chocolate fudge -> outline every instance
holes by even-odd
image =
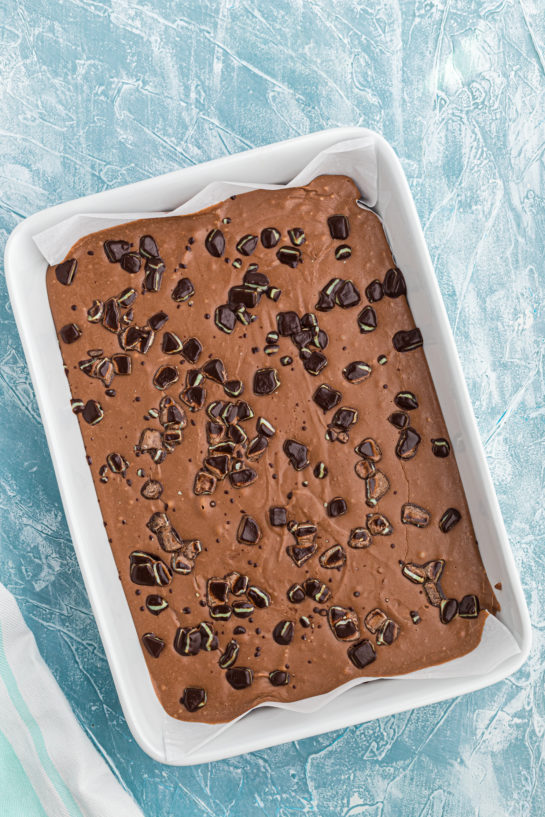
[[[169,715],[188,721],[226,722],[264,701],[287,702],[325,693],[356,677],[397,675],[447,661],[473,650],[479,644],[486,615],[499,609],[482,564],[456,462],[427,364],[421,336],[408,305],[404,273],[396,266],[379,219],[362,205],[354,181],[344,176],[321,176],[305,187],[240,194],[194,215],[138,220],[86,236],[46,275],[49,298],[72,396],[109,541],[157,696]]]

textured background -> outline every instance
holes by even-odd
[[[258,145],[336,125],[364,125],[381,131],[399,153],[411,186],[455,334],[481,434],[535,625],[531,659],[514,677],[485,691],[386,719],[208,766],[177,770],[152,763],[134,743],[122,715],[70,541],[45,439],[2,276],[0,370],[0,577],[15,594],[42,651],[86,731],[149,817],[314,815],[318,817],[467,817],[542,816],[545,812],[545,641],[544,388],[544,297],[545,3],[541,0],[398,2],[391,0],[192,0],[0,0],[0,244],[22,218],[56,203]]]

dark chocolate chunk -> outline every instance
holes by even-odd
[[[163,311],[159,311],[153,315],[148,319],[148,324],[155,332],[162,328],[169,319],[167,314]]]
[[[448,624],[457,616],[458,612],[458,602],[454,599],[442,599],[440,603],[440,621],[444,624]]]
[[[238,488],[244,488],[254,483],[257,478],[257,474],[254,469],[247,467],[236,471],[231,471],[229,475],[229,479],[233,487]]]
[[[288,230],[288,236],[290,240],[294,246],[301,246],[306,240],[306,236],[304,230],[301,228],[296,227]]]
[[[279,249],[276,254],[277,259],[283,264],[288,266],[295,269],[302,260],[301,251],[297,248],[289,246],[284,246]]]
[[[285,526],[287,523],[287,511],[285,507],[279,507],[277,506],[269,508],[269,520],[271,525],[277,527]]]
[[[309,465],[308,454],[308,448],[303,444],[291,439],[284,441],[283,450],[296,472],[302,470]]]
[[[350,660],[356,668],[361,669],[365,668],[366,666],[375,661],[376,657],[375,650],[371,642],[367,639],[363,639],[356,644],[350,646],[347,651],[348,656]]]
[[[225,367],[221,359],[217,358],[208,361],[203,365],[202,370],[207,377],[220,384],[224,383],[226,379],[226,372]]]
[[[146,258],[151,258],[159,256],[159,251],[156,243],[154,239],[151,235],[145,235],[140,238],[139,246],[139,250],[140,254]]]
[[[383,289],[385,295],[391,298],[397,298],[403,295],[406,295],[406,286],[403,274],[400,269],[396,267],[388,270],[384,278]]]
[[[246,592],[248,600],[261,610],[269,607],[271,603],[271,597],[267,592],[256,586],[249,586]]]
[[[413,392],[408,391],[400,392],[395,396],[394,401],[395,405],[399,408],[404,411],[409,411],[417,409],[419,405],[416,397]]]
[[[231,334],[235,328],[237,316],[235,312],[229,305],[219,305],[215,311],[215,324],[219,329],[227,334]]]
[[[406,503],[402,505],[401,514],[401,520],[403,524],[409,524],[419,528],[425,528],[429,523],[431,516],[430,512],[417,504],[411,503]]]
[[[408,427],[401,431],[395,451],[396,455],[401,459],[406,460],[413,458],[416,454],[421,438],[417,431],[409,425]]]
[[[289,588],[287,592],[287,596],[290,602],[295,604],[299,604],[304,600],[306,596],[305,591],[300,584],[294,584]]]
[[[169,607],[168,602],[162,597],[158,595],[148,595],[146,599],[146,607],[149,612],[156,616]]]
[[[202,346],[197,338],[191,337],[183,344],[182,355],[189,363],[194,364],[198,361],[202,352]]]
[[[394,347],[397,351],[402,353],[414,350],[423,346],[423,339],[420,331],[417,327],[409,330],[396,332],[392,339]]]
[[[194,286],[190,279],[186,277],[180,279],[174,288],[171,294],[172,299],[176,302],[184,302],[186,301],[195,294]]]
[[[258,241],[258,237],[254,235],[248,234],[240,239],[237,243],[236,248],[238,252],[245,256],[250,256],[254,251],[257,245]]]
[[[344,261],[351,257],[352,251],[351,246],[344,244],[338,246],[335,250],[335,256],[336,260],[340,261]]]
[[[381,460],[382,454],[381,450],[377,442],[371,438],[366,438],[358,444],[354,450],[358,454],[362,457],[376,463]]]
[[[375,279],[366,287],[365,293],[367,298],[370,303],[379,302],[383,297],[384,293],[382,284],[379,280]]]
[[[338,289],[335,296],[335,301],[341,308],[350,308],[359,304],[361,300],[361,297],[359,292],[351,280],[346,280]]]
[[[313,351],[309,356],[304,358],[303,365],[306,371],[313,376],[317,376],[327,364],[327,359],[321,352]]]
[[[344,515],[347,511],[347,504],[345,500],[341,497],[336,497],[330,501],[327,506],[327,515],[332,518],[335,518]]]
[[[129,251],[130,247],[128,242],[121,240],[111,240],[104,243],[104,250],[108,259],[111,263],[115,263],[119,262],[124,254]]]
[[[74,323],[63,325],[59,332],[61,339],[64,343],[69,344],[73,343],[81,337],[82,333],[81,329]]]
[[[250,668],[238,667],[231,667],[226,672],[226,678],[229,684],[236,690],[244,689],[250,686],[253,681],[253,672]]]
[[[409,417],[407,413],[401,411],[395,412],[389,415],[388,420],[394,427],[400,430],[405,428],[409,423]]]
[[[272,227],[268,227],[263,229],[261,233],[261,240],[262,244],[266,249],[270,249],[275,247],[280,239],[280,232],[276,228]]]
[[[289,684],[290,678],[289,673],[282,670],[274,670],[269,673],[269,680],[271,684],[276,687],[280,686],[284,686]]]
[[[364,527],[358,527],[351,530],[347,544],[350,547],[354,549],[363,549],[369,547],[372,543],[372,538],[370,533]]]
[[[153,384],[157,389],[162,390],[169,388],[178,381],[179,377],[177,367],[166,365],[159,368],[155,373],[153,380]]]
[[[165,642],[159,637],[152,633],[145,633],[142,637],[142,641],[148,652],[153,658],[158,658],[165,646]]]
[[[303,330],[292,335],[291,338],[295,346],[299,349],[301,349],[309,345],[313,340],[313,333],[309,330]]]
[[[280,381],[276,369],[272,368],[263,368],[257,370],[254,375],[253,382],[253,390],[256,395],[268,395],[273,393],[280,385]]]
[[[251,545],[257,544],[261,538],[261,531],[257,522],[254,518],[246,514],[240,520],[237,532],[237,539],[240,544]]]
[[[461,618],[474,618],[478,617],[480,610],[480,606],[478,598],[476,595],[465,595],[459,603],[458,614]]]
[[[372,369],[370,365],[362,361],[354,361],[346,366],[342,372],[345,379],[350,383],[357,384],[364,382],[371,374]]]
[[[453,508],[448,508],[443,514],[439,522],[439,528],[443,533],[447,533],[454,528],[456,524],[460,521],[461,517],[460,513],[457,509]]]
[[[120,312],[118,304],[115,298],[110,298],[105,302],[102,322],[104,327],[112,332],[116,333],[121,329],[120,316]]]
[[[83,418],[88,424],[93,425],[97,424],[104,418],[104,413],[100,403],[94,400],[90,400],[86,402],[82,413]]]
[[[183,656],[197,655],[200,650],[202,643],[202,635],[199,627],[179,627],[176,632],[173,645],[176,652]]]
[[[139,254],[135,252],[128,252],[123,255],[120,263],[122,268],[127,272],[131,274],[135,274],[139,272],[141,267],[141,258]]]
[[[336,544],[329,548],[320,555],[319,561],[322,567],[329,569],[337,569],[343,567],[346,561],[346,554],[343,547],[339,544]]]
[[[181,353],[183,349],[183,344],[179,337],[173,332],[168,331],[163,334],[162,343],[162,349],[163,353],[170,355],[177,354]]]
[[[205,247],[212,256],[218,258],[223,255],[225,248],[225,239],[223,233],[218,229],[214,229],[210,231],[205,240]]]
[[[441,458],[445,458],[449,456],[450,452],[450,445],[448,441],[444,438],[437,438],[431,440],[432,444],[432,453],[437,457]]]
[[[259,302],[261,295],[260,290],[246,286],[234,286],[229,289],[228,296],[228,306],[235,310],[241,305],[250,309],[255,308]]]
[[[69,259],[55,266],[55,274],[58,281],[63,285],[68,286],[72,284],[77,270],[77,259]]]
[[[342,398],[342,394],[338,391],[326,384],[322,384],[315,391],[312,398],[317,405],[325,412],[332,410],[339,403]]]
[[[202,688],[190,687],[186,687],[180,700],[180,703],[190,712],[194,712],[205,706],[207,701],[207,692]]]
[[[374,331],[377,326],[377,319],[375,309],[371,306],[365,306],[358,316],[357,321],[360,331],[360,333],[368,333]]]
[[[232,639],[227,644],[224,651],[220,657],[218,663],[221,669],[226,670],[236,662],[239,651],[239,646],[236,640]]]
[[[274,627],[273,636],[274,641],[279,644],[285,646],[289,645],[293,639],[294,633],[294,622],[289,620],[282,620]]]
[[[332,216],[328,217],[327,221],[330,233],[332,239],[337,240],[346,240],[349,235],[349,222],[347,217],[341,214],[337,214]]]
[[[301,325],[299,317],[296,312],[289,311],[287,312],[279,312],[276,317],[277,329],[280,336],[289,336],[297,334],[301,331]]]

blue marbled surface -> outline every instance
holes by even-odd
[[[54,0],[2,0],[0,10],[0,244],[22,218],[55,203],[287,137],[337,125],[365,125],[383,133],[400,155],[417,205],[462,360],[477,420],[534,623],[534,645],[528,664],[511,679],[479,693],[382,720],[208,766],[176,770],[152,762],[139,750],[124,722],[72,548],[36,403],[5,289],[1,278],[0,417],[0,579],[13,591],[47,661],[88,734],[149,817],[314,815],[318,817],[535,817],[545,814],[545,658],[544,369],[544,294],[545,6],[542,0],[442,0],[412,3],[387,0]]]

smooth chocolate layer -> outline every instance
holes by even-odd
[[[254,192],[235,197],[195,215],[136,221],[84,237],[74,246],[63,263],[47,271],[48,292],[72,394],[109,540],[157,694],[168,714],[186,720],[227,721],[265,700],[291,701],[326,692],[355,677],[396,675],[453,659],[478,646],[486,614],[498,607],[481,561],[457,467],[416,327],[406,300],[404,274],[396,268],[379,219],[357,205],[358,191],[350,178],[323,175],[304,188]]]

